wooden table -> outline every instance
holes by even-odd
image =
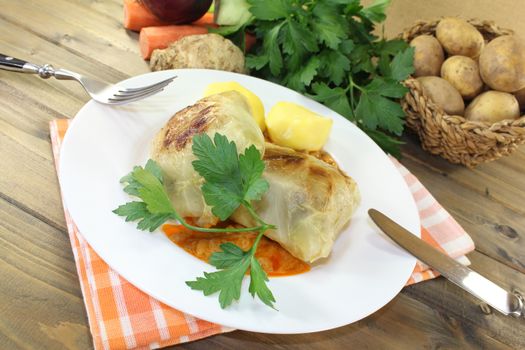
[[[89,98],[76,83],[50,80],[0,70],[0,277],[0,348],[83,349],[93,347],[63,215],[49,139],[48,122],[54,118],[73,117]],[[313,349],[346,348],[394,349],[423,348],[483,348],[492,349],[525,348],[525,322],[495,313],[483,314],[477,300],[442,278],[405,288],[390,304],[364,320],[335,330],[305,335],[267,335],[238,331],[183,345],[179,348]],[[431,156],[421,150],[416,139],[408,135],[403,151],[403,164],[411,170],[472,236],[477,250],[469,255],[473,268],[507,288],[525,289],[525,147],[514,155],[470,170]],[[137,34],[122,29],[122,0],[0,0],[0,52],[39,63],[51,63],[58,67],[69,68],[112,83],[147,71],[149,66],[138,55]],[[521,21],[525,8],[525,1],[396,0],[390,9],[385,29],[387,34],[396,34],[418,18],[431,19],[445,14],[492,19],[525,35],[525,22]]]

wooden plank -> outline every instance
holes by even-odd
[[[421,148],[416,136],[412,134],[408,134],[404,139],[408,144],[403,148],[405,156],[418,159],[438,174],[446,177],[459,183],[464,187],[468,187],[479,194],[488,195],[495,200],[521,214],[525,214],[525,209],[522,204],[525,193],[525,178],[523,175],[522,164],[525,164],[525,147],[521,147],[516,153],[498,160],[480,165],[474,169],[470,169],[460,165],[452,164],[440,157],[430,155]]]
[[[11,94],[9,104],[0,104],[0,161],[2,165],[0,169],[0,196],[45,221],[56,228],[65,229],[65,224],[61,204],[58,185],[48,133],[48,123],[54,116],[46,109],[23,94]],[[0,81],[0,95],[11,90],[4,83]]]
[[[489,314],[484,314],[481,309],[482,302],[445,279],[437,277],[437,279],[406,288],[403,293],[414,298],[435,310],[445,317],[449,317],[463,320],[466,331],[470,329],[483,329],[487,335],[514,348],[525,348],[525,323],[513,317],[505,316],[498,312],[494,311]],[[480,253],[475,252],[469,255],[473,260],[472,268],[500,285],[508,290],[518,288],[522,290],[525,285],[525,275]]]
[[[468,256],[472,263],[470,267],[496,283],[510,291],[515,290],[520,290],[521,292],[525,292],[525,274],[522,273],[513,269],[509,269],[506,265],[497,262],[486,255],[475,251]]]
[[[110,18],[117,23],[119,23],[121,28],[123,29],[122,25],[123,21],[123,0],[117,0],[91,1],[75,0],[70,2],[77,4],[76,5],[84,7],[92,13],[101,16],[109,17]]]
[[[117,21],[105,17],[101,17],[89,10],[69,1],[54,1],[52,6],[44,2],[33,2],[0,0],[0,6],[2,10],[0,17],[36,34],[60,47],[66,48],[85,60],[91,62],[97,62],[105,66],[105,69],[111,69],[129,75],[137,75],[149,71],[147,63],[140,58],[136,34],[125,31]],[[74,71],[76,67],[67,65],[63,67]],[[22,14],[31,13],[30,18]]]
[[[472,237],[479,251],[522,272],[525,272],[525,250],[522,236],[525,228],[525,217],[521,212],[517,212],[496,201],[492,197],[466,186],[462,182],[437,172],[426,163],[409,156],[402,158],[402,163],[413,173],[464,228]]]
[[[63,48],[59,47],[48,41],[1,18],[0,19],[0,26],[6,35],[0,36],[0,43],[5,53],[39,64],[51,63],[56,67],[67,67],[72,68],[79,73],[101,80],[117,81],[126,78],[126,74],[109,69],[95,62],[90,62],[83,59]],[[6,98],[12,94],[24,94],[35,99],[42,107],[48,108],[55,117],[64,116],[73,117],[81,106],[88,101],[89,97],[77,82],[69,81],[59,81],[53,78],[45,80],[31,74],[23,74],[0,70],[0,80],[3,84],[2,93]],[[19,115],[13,115],[12,118],[22,118],[27,114],[23,112]]]
[[[258,350],[273,349],[376,349],[437,349],[441,348],[452,349],[512,349],[509,345],[501,342],[487,335],[484,329],[472,327],[468,321],[444,315],[425,305],[405,295],[401,294],[381,310],[354,324],[324,332],[293,335],[270,335],[238,331],[202,340],[176,347],[186,349],[225,349],[242,348]]]
[[[0,343],[4,349],[19,348],[87,349],[92,346],[83,302],[67,233],[50,226],[0,198],[0,215],[3,219],[0,223],[0,271],[2,278],[0,285]]]

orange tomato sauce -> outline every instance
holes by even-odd
[[[210,233],[198,232],[190,230],[181,225],[164,224],[162,228],[163,231],[169,239],[190,254],[206,262],[214,252],[220,251],[220,245],[227,242],[230,242],[238,246],[245,251],[249,249],[254,243],[257,233],[253,232],[229,233]],[[255,255],[262,267],[269,276],[287,276],[294,275],[306,272],[310,270],[310,265],[293,256],[277,243],[263,236],[260,241]]]

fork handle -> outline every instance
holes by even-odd
[[[17,72],[32,73],[38,73],[39,66],[30,63],[23,60],[1,54],[0,55],[0,68],[5,70],[9,70]]]
[[[37,74],[43,78],[48,78],[53,76],[54,69],[49,65],[44,65],[42,66],[27,62],[23,60],[2,54],[0,52],[0,69],[6,70],[23,73],[28,73]]]

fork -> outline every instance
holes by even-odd
[[[80,83],[89,95],[96,101],[105,104],[114,105],[123,104],[139,100],[155,94],[161,91],[177,77],[174,75],[169,78],[150,85],[135,87],[125,87],[119,83],[113,85],[102,82],[65,69],[54,69],[50,64],[38,65],[16,58],[0,54],[0,69],[18,72],[37,74],[44,79],[51,77],[61,80],[75,80]]]

